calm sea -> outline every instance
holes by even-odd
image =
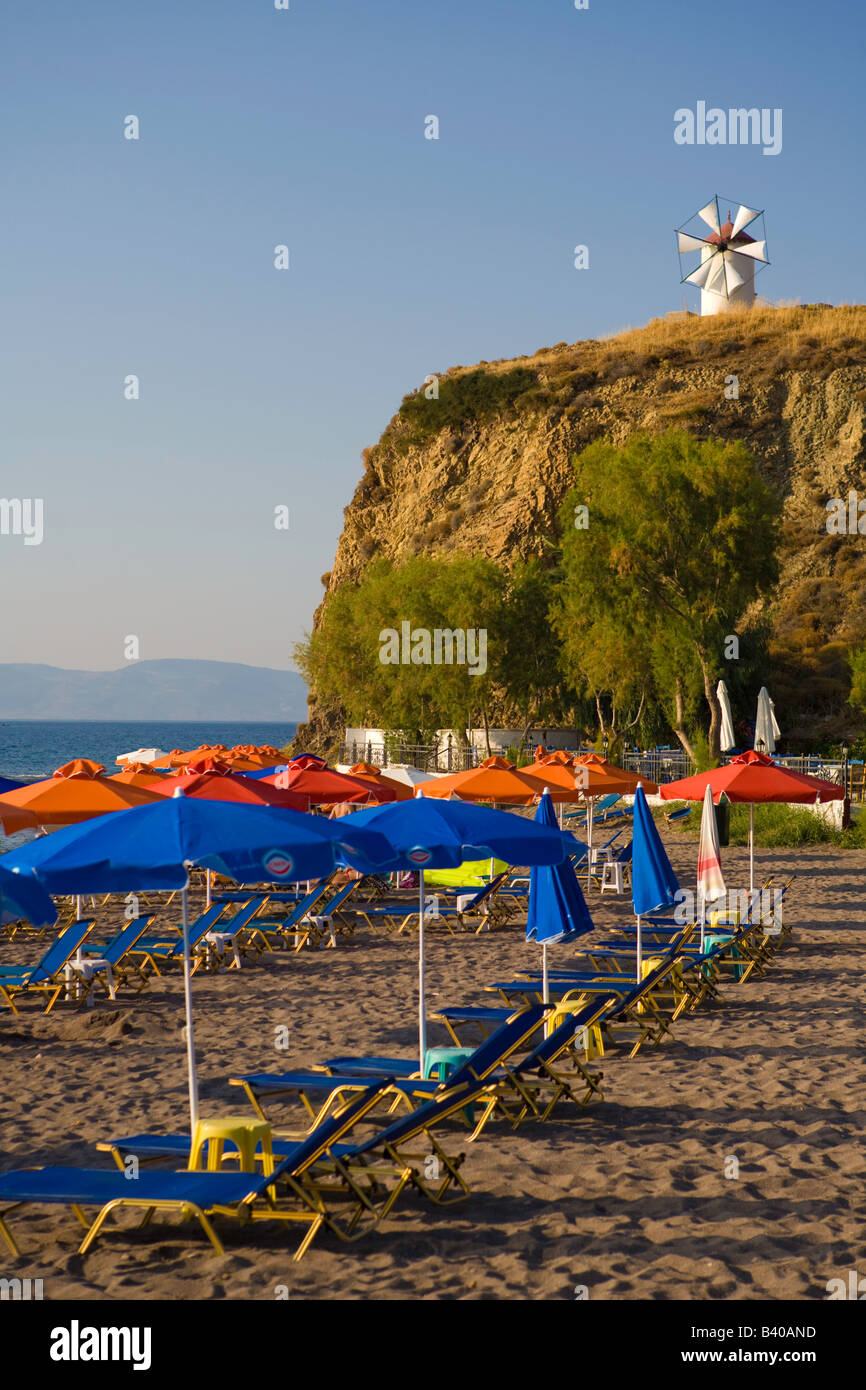
[[[25,721],[0,721],[0,776],[34,778],[49,776],[58,766],[76,757],[93,759],[104,764],[112,772],[118,755],[143,747],[156,747],[164,750],[193,748],[204,743],[220,742],[228,746],[246,743],[270,744],[280,749],[293,739],[298,723],[159,722]]]

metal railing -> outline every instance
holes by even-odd
[[[338,761],[344,764],[353,765],[360,762],[366,762],[384,769],[393,763],[407,764],[425,772],[458,772],[477,765],[487,755],[473,746],[468,746],[451,737],[441,745],[398,744],[395,740],[384,746],[381,742],[353,740],[340,745]]]
[[[385,768],[391,763],[405,763],[427,772],[458,772],[477,765],[486,757],[486,751],[452,738],[439,745],[399,744],[392,740],[384,747],[381,742],[353,740],[340,746],[338,761],[349,765],[364,761]],[[851,800],[866,801],[866,769],[864,763],[826,759],[817,754],[774,756],[775,761],[794,770],[844,785]],[[649,750],[624,752],[619,759],[620,766],[650,781],[662,784],[688,777],[695,769],[692,761],[682,748],[666,747]]]

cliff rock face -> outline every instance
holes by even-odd
[[[600,436],[622,443],[633,431],[678,428],[744,442],[780,496],[785,526],[781,586],[771,614],[774,697],[781,714],[792,700],[804,733],[850,724],[845,656],[849,644],[866,640],[866,536],[828,534],[826,502],[856,492],[866,502],[866,306],[761,308],[711,319],[676,314],[610,339],[558,345],[527,358],[453,368],[438,378],[438,396],[422,388],[406,397],[376,446],[363,452],[365,471],[349,506],[323,603],[340,584],[359,580],[372,556],[383,554],[398,560],[417,553],[479,552],[506,564],[513,556],[539,553],[558,530],[557,511],[572,478],[571,457]],[[314,689],[310,694],[309,723],[299,730],[297,746],[332,750],[343,721],[342,710],[320,706]]]

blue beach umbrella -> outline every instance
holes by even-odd
[[[384,833],[399,859],[393,867],[419,872],[419,1063],[423,1071],[427,1048],[424,959],[424,868],[455,868],[466,859],[498,858],[515,865],[553,865],[582,847],[572,834],[544,824],[538,824],[516,814],[466,802],[424,798],[420,788],[413,800],[386,804],[348,814],[338,822],[346,829],[355,825]]]
[[[632,894],[633,910],[637,919],[637,943],[636,970],[637,980],[641,978],[642,955],[641,938],[641,917],[661,907],[673,905],[679,884],[668,858],[646,800],[642,785],[637,785],[634,803],[632,859]]]
[[[57,913],[50,897],[33,875],[13,874],[0,864],[0,926],[24,918],[36,926],[53,925],[57,919]]]
[[[531,867],[526,939],[542,944],[543,980],[543,1002],[549,1003],[547,965],[547,947],[551,944],[574,941],[593,929],[593,923],[575,872],[570,860],[566,858],[559,864]],[[558,825],[555,808],[546,787],[534,817],[534,823],[554,828]]]
[[[23,882],[33,873],[45,889],[58,893],[114,892],[135,889],[181,889],[184,945],[184,983],[191,1124],[195,1125],[199,1113],[192,1010],[187,883],[190,867],[206,867],[241,882],[284,881],[324,877],[341,861],[365,871],[392,864],[393,852],[382,836],[360,827],[352,828],[295,811],[185,797],[179,788],[172,797],[147,805],[104,815],[62,830],[4,855],[4,866]]]
[[[384,837],[358,827],[350,835],[343,821],[331,821],[293,810],[185,797],[180,789],[160,802],[99,816],[77,825],[66,827],[4,855],[3,866],[15,872],[33,872],[52,893],[87,893],[186,888],[189,866],[207,868],[243,883],[287,881],[322,877],[331,871],[338,856],[364,872],[390,863],[394,853]]]

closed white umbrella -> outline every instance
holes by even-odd
[[[719,680],[716,694],[721,713],[720,746],[722,753],[736,746],[729,695],[724,680]]]
[[[776,741],[781,735],[775,716],[774,705],[765,686],[759,690],[758,698],[755,737],[755,749],[771,755],[775,752]]]

